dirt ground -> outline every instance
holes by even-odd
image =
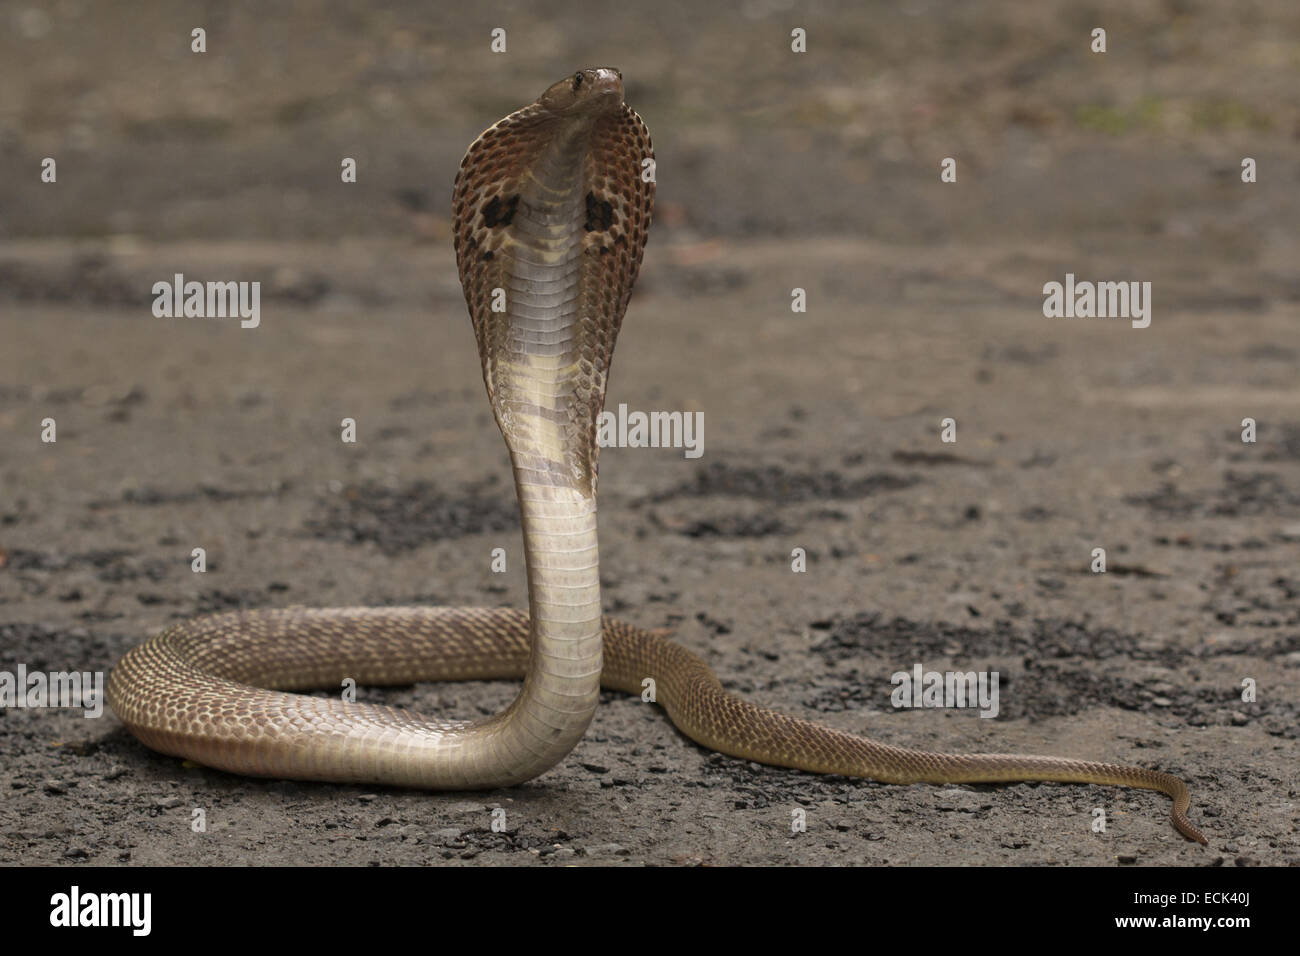
[[[378,604],[525,605],[527,595],[507,457],[487,404],[449,242],[449,197],[457,161],[475,134],[579,65],[619,65],[656,142],[660,207],[619,345],[606,406],[704,412],[704,453],[611,447],[601,454],[601,556],[605,611],[675,635],[708,660],[729,690],[759,703],[898,745],[937,750],[1036,753],[1141,764],[1183,777],[1208,848],[1181,839],[1160,793],[1078,785],[894,786],[758,766],[701,750],[640,699],[606,693],[587,737],[557,769],[514,790],[445,794],[238,778],[147,751],[108,713],[0,708],[0,862],[38,864],[822,864],[1297,865],[1300,777],[1300,240],[1300,9],[1289,3],[970,4],[801,4],[751,0],[725,15],[688,1],[620,8],[569,0],[431,17],[425,4],[202,5],[49,3],[0,6],[0,523],[0,669],[108,671],[125,650],[177,619],[230,608]],[[179,271],[191,278],[262,281],[262,322],[153,318],[151,285]],[[1001,713],[891,707],[891,675],[921,662],[928,670],[997,670]],[[1152,321],[1044,318],[1042,285],[1065,277],[1152,282]],[[360,689],[363,699],[465,718],[497,712],[516,690],[505,682]],[[208,53],[189,53],[189,30],[207,24]],[[358,158],[358,183],[339,183],[340,157]],[[1109,53],[1088,51],[1093,26],[1108,28]],[[808,29],[808,54],[789,52],[794,26]],[[958,182],[940,183],[940,160],[957,158]],[[57,158],[57,184],[39,182],[44,156]],[[488,52],[496,26],[508,30],[508,53]],[[1240,182],[1241,158],[1257,160],[1259,182]],[[1090,572],[1093,548],[1106,549],[1108,573]],[[807,290],[807,313],[790,311],[793,288]],[[793,548],[808,552],[807,573],[791,573]],[[56,419],[57,443],[41,442],[42,419]],[[357,420],[358,442],[339,441],[346,417]],[[206,574],[190,571],[194,547],[208,553]],[[508,573],[490,571],[496,547],[507,550]],[[956,419],[957,443],[939,441],[946,417]],[[1258,422],[1258,442],[1240,440],[1245,417]]]

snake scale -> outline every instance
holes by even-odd
[[[600,686],[640,694],[645,677],[655,679],[657,700],[682,733],[709,749],[762,763],[899,784],[1052,781],[1116,785],[1159,790],[1172,797],[1174,826],[1191,840],[1206,841],[1187,818],[1188,790],[1175,776],[1141,768],[1039,756],[931,753],[894,747],[761,708],[728,694],[701,658],[657,633],[601,616],[596,527],[597,446],[595,434],[615,342],[639,269],[653,210],[655,182],[641,171],[653,154],[646,125],[624,102],[622,76],[616,69],[583,70],[551,86],[536,102],[498,121],[471,145],[460,165],[453,196],[455,252],[494,416],[509,450],[520,509],[530,609],[436,608],[287,609],[228,613],[181,622],[127,653],[109,677],[109,705],[133,734],[154,750],[239,774],[442,789],[486,789],[516,784],[542,774],[570,753],[594,716]],[[363,684],[523,677],[522,691],[502,714],[478,721],[439,721],[394,708],[293,693],[353,679]]]

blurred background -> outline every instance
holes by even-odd
[[[686,461],[676,449],[604,449],[600,462],[602,581],[606,610],[650,627],[668,626],[715,667],[729,689],[765,704],[914,747],[1041,753],[1136,762],[1185,775],[1219,861],[1298,863],[1293,815],[1300,729],[1300,392],[1300,5],[1291,0],[892,2],[226,2],[2,0],[0,13],[0,650],[31,667],[107,670],[126,649],[175,619],[228,608],[423,603],[524,605],[526,597],[508,459],[488,408],[450,245],[450,197],[458,161],[478,133],[579,67],[617,66],[657,148],[657,217],[613,365],[608,407],[705,412],[704,458]],[[115,724],[51,711],[1,711],[0,858],[47,862],[289,862],[578,861],[951,863],[955,839],[970,862],[1113,864],[1115,845],[1090,836],[1088,807],[1111,806],[1125,850],[1144,863],[1200,862],[1169,827],[1162,798],[1127,791],[1025,786],[982,792],[882,787],[766,770],[705,754],[636,700],[609,695],[576,755],[539,782],[493,798],[521,811],[507,836],[482,825],[484,799],[244,781],[149,754]],[[1002,672],[1001,718],[889,708],[889,675],[916,662]],[[1153,282],[1152,324],[1043,318],[1043,283],[1078,278]],[[261,281],[261,323],[152,317],[152,284],[178,272],[195,281]],[[462,716],[497,712],[515,691],[501,684],[370,690],[367,699]],[[229,839],[192,838],[178,816],[217,793]],[[788,804],[816,809],[817,840],[790,842]],[[1239,702],[1242,675],[1261,678],[1258,705]],[[1108,548],[1110,573],[1088,573],[1093,548]],[[508,550],[510,574],[489,572],[493,547]],[[957,445],[938,442],[941,419],[957,419]],[[808,550],[809,573],[790,573],[794,547]],[[1258,443],[1240,441],[1244,417],[1258,420]],[[357,183],[340,182],[342,158],[357,160]],[[43,158],[57,159],[57,184],[40,181]],[[357,421],[357,444],[339,441],[343,418]],[[790,312],[793,288],[807,290],[808,312]],[[1257,161],[1258,183],[1241,182],[1242,158]],[[791,29],[806,30],[807,53],[791,53]],[[957,160],[957,182],[939,181],[943,158]],[[209,570],[191,572],[191,549],[203,546]],[[190,52],[193,28],[206,29],[206,54]],[[1107,53],[1090,52],[1095,27],[1107,30]],[[58,443],[40,441],[44,419],[57,420]]]
[[[367,237],[445,239],[451,182],[464,148],[477,133],[576,67],[610,63],[624,70],[629,102],[648,120],[662,165],[659,243],[677,231],[717,237],[840,235],[897,242],[1050,237],[1081,230],[1128,243],[1152,241],[1250,259],[1285,237],[1300,202],[1294,154],[1300,137],[1300,8],[1288,2],[1183,0],[1119,2],[789,2],[761,0],[714,6],[673,0],[643,4],[564,2],[451,4],[334,2],[204,3],[54,1],[47,3],[4,2],[0,50],[5,80],[0,92],[0,237],[275,238]],[[1245,154],[1258,159],[1262,180],[1288,189],[1239,189],[1239,162]],[[31,173],[48,154],[60,161],[60,186],[43,190]],[[959,159],[959,188],[935,189],[939,159]],[[340,188],[339,157],[360,163],[356,187]],[[189,32],[196,25],[207,29],[207,54],[190,53]],[[1090,53],[1090,30],[1108,29],[1108,53]],[[808,53],[790,53],[790,30],[807,30]],[[490,53],[491,30],[506,29],[508,52]]]

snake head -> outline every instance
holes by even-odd
[[[621,72],[613,68],[596,68],[578,71],[549,87],[538,100],[539,105],[554,113],[570,115],[580,113],[598,114],[617,109],[623,105],[623,85]]]

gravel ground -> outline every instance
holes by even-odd
[[[607,693],[584,741],[556,770],[514,790],[451,794],[243,779],[150,753],[116,722],[66,710],[0,709],[0,861],[39,864],[829,864],[1296,865],[1300,650],[1300,246],[1297,242],[1300,14],[1293,5],[1176,3],[983,5],[955,14],[924,3],[798,7],[753,1],[728,18],[681,2],[614,13],[596,4],[507,5],[442,23],[412,4],[285,5],[275,17],[142,1],[124,15],[73,3],[1,10],[0,59],[27,81],[0,85],[0,160],[0,244],[0,669],[107,671],[126,649],[172,621],[218,610],[296,605],[525,603],[521,548],[505,451],[487,406],[450,249],[446,209],[456,162],[473,135],[577,65],[618,64],[657,142],[659,216],[618,348],[608,406],[705,412],[705,452],[607,448],[601,457],[602,569],[606,612],[677,632],[739,696],[847,730],[922,749],[1035,753],[1139,763],[1184,777],[1208,848],[1180,839],[1159,793],[1069,785],[899,787],[763,767],[702,751],[641,700]],[[262,281],[262,324],[152,317],[151,284],[173,275]],[[1000,673],[1001,713],[892,708],[890,674],[914,666]],[[1041,286],[1065,276],[1152,282],[1152,323],[1043,317]],[[364,699],[459,716],[495,713],[515,692],[508,682],[361,689]],[[1087,32],[1108,25],[1111,53],[1089,54]],[[188,30],[207,22],[209,53],[188,53]],[[361,160],[355,188],[337,182],[342,155]],[[810,53],[788,53],[791,25],[809,29]],[[45,155],[59,157],[57,186],[35,180]],[[507,27],[511,53],[488,53],[491,27]],[[1240,157],[1258,159],[1260,182],[1239,182]],[[938,182],[943,156],[958,157],[958,183]],[[338,440],[343,417],[359,423],[355,445]],[[1093,548],[1107,549],[1107,574],[1090,573]],[[807,289],[808,312],[790,312],[792,288]],[[57,420],[57,444],[39,441],[43,418]],[[807,550],[807,573],[791,573],[791,549]],[[938,440],[946,417],[957,420],[957,443]],[[1240,441],[1245,417],[1258,421],[1258,442]],[[208,553],[206,574],[190,571],[194,547]],[[489,570],[499,546],[510,570]]]

